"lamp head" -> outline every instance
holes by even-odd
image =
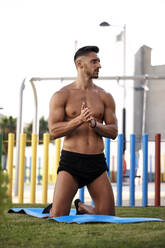
[[[99,24],[101,25],[99,26],[107,27],[108,26],[112,26],[107,22],[103,22]]]

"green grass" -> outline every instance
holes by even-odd
[[[57,223],[54,221],[31,217],[21,214],[6,214],[6,220],[2,223],[0,223],[0,248],[4,247],[5,248],[11,247],[16,248],[26,247],[31,248],[31,247],[46,248],[66,248],[89,248],[87,247],[96,248],[109,248],[107,247],[116,248],[154,248],[165,247],[165,222],[152,222],[128,224],[73,224]],[[165,219],[165,207],[158,207],[160,208],[150,207],[145,208],[139,207],[116,207],[116,216],[127,217],[151,217]],[[23,205],[13,204],[12,207],[44,207],[44,205],[34,204],[36,205],[25,204]]]

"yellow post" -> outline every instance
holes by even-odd
[[[13,175],[13,157],[14,141],[14,133],[9,133],[8,136],[8,166],[7,164],[8,172],[9,181],[8,188],[8,193],[12,203],[12,191]]]
[[[55,140],[55,181],[56,183],[57,176],[57,172],[59,164],[60,158],[61,143],[61,139],[59,138]]]
[[[37,152],[37,134],[32,134],[32,151],[31,166],[31,183],[30,198],[30,203],[35,203],[36,189],[36,168]]]
[[[49,165],[48,167],[49,163],[49,143],[50,135],[48,133],[44,133],[43,141],[44,149],[43,166],[43,186],[42,199],[42,203],[45,204],[47,203],[47,199],[48,185],[48,173]]]
[[[20,148],[19,165],[19,179],[18,196],[18,203],[23,203],[24,193],[24,181],[25,165],[25,155],[26,139],[26,134],[24,133],[23,132],[20,136]]]

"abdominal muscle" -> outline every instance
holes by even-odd
[[[103,153],[104,149],[104,147],[103,138],[97,134],[95,132],[92,128],[89,127],[89,124],[83,124],[82,126],[78,128],[69,135],[64,138],[63,149],[68,151],[80,153],[85,154],[98,154]]]

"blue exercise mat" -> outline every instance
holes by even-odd
[[[43,208],[11,208],[13,209],[9,209],[8,213],[20,213],[27,214],[27,215],[39,218],[46,218],[50,220],[54,220],[58,222],[71,223],[80,223],[78,224],[85,223],[92,223],[90,222],[99,223],[130,223],[147,222],[156,221],[163,222],[164,220],[158,218],[154,218],[132,217],[121,217],[102,215],[90,215],[86,214],[82,215],[76,215],[76,211],[75,209],[71,209],[70,214],[69,216],[64,216],[51,218],[50,219],[49,214],[42,214]]]

